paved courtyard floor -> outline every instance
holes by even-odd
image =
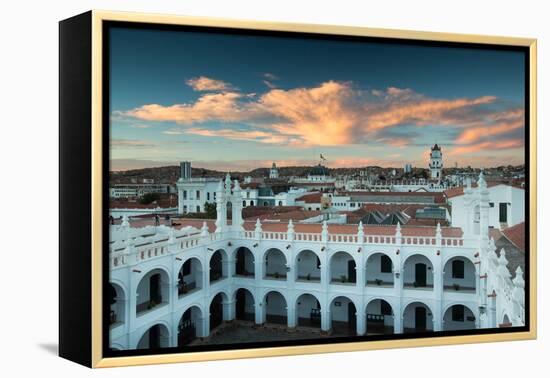
[[[314,339],[318,339],[324,337],[320,333],[319,329],[310,329],[306,327],[296,327],[295,330],[289,331],[286,327],[274,324],[267,324],[260,326],[255,325],[251,322],[236,321],[231,323],[221,325],[215,330],[210,337],[203,339],[196,339],[190,345],[214,345],[221,344],[244,343],[274,341]]]

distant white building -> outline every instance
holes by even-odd
[[[410,163],[406,163],[408,164],[405,164],[404,169],[404,173],[411,173],[412,171],[412,165]]]
[[[126,198],[141,197],[145,194],[154,193],[166,194],[174,192],[170,184],[141,183],[143,184],[115,184],[109,187],[109,194],[110,198],[118,199],[119,198]]]
[[[277,179],[279,178],[279,174],[278,169],[275,162],[274,161],[270,170],[269,178],[272,179]]]
[[[489,227],[501,230],[515,225],[525,220],[525,191],[523,188],[502,183],[491,183],[486,186],[491,200],[488,204],[489,208],[488,211]],[[452,226],[464,228],[468,220],[467,207],[469,199],[469,195],[473,190],[468,180],[468,185],[465,187],[450,189],[444,192],[448,201],[451,205],[451,212]],[[476,207],[475,211],[477,215],[476,221],[479,221],[479,213],[480,209]]]
[[[430,170],[430,175],[431,179],[439,180],[443,179],[442,178],[443,158],[441,148],[436,143],[431,149],[429,166]]]

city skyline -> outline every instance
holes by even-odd
[[[435,143],[442,145],[445,167],[461,166],[484,167],[524,164],[524,54],[515,51],[435,47],[408,45],[241,35],[140,30],[114,28],[111,32],[111,166],[113,171],[175,164],[182,160],[193,161],[194,166],[218,170],[241,171],[270,166],[274,160],[279,167],[317,164],[321,153],[328,158],[327,167],[360,167],[372,165],[400,167],[407,163],[417,167],[427,167],[429,147]]]

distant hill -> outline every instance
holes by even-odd
[[[112,184],[142,183],[144,179],[152,179],[156,183],[174,184],[180,176],[180,170],[179,166],[165,166],[150,168],[136,169],[124,171],[114,171],[110,172],[110,179]],[[330,175],[337,176],[345,175],[350,176],[357,175],[368,168],[369,174],[387,176],[394,168],[398,173],[402,173],[402,168],[398,168],[373,166],[368,167],[352,168],[329,168]],[[312,168],[311,166],[294,166],[292,167],[279,167],[279,177],[305,177]],[[265,177],[269,177],[270,168],[257,168],[247,172],[230,172],[232,179],[242,179],[247,176],[256,178]],[[227,172],[192,167],[192,177],[213,177],[224,178]],[[508,173],[524,169],[524,165],[520,166],[504,166],[485,169],[486,173],[504,172]],[[471,168],[444,168],[444,174],[452,174],[456,171],[463,171],[479,172],[479,169]],[[413,175],[418,177],[427,176],[428,170],[424,168],[414,168]]]

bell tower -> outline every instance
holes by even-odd
[[[429,169],[430,167],[430,178],[436,180],[441,181],[442,177],[442,172],[443,164],[441,147],[437,143],[431,148],[430,157]]]

